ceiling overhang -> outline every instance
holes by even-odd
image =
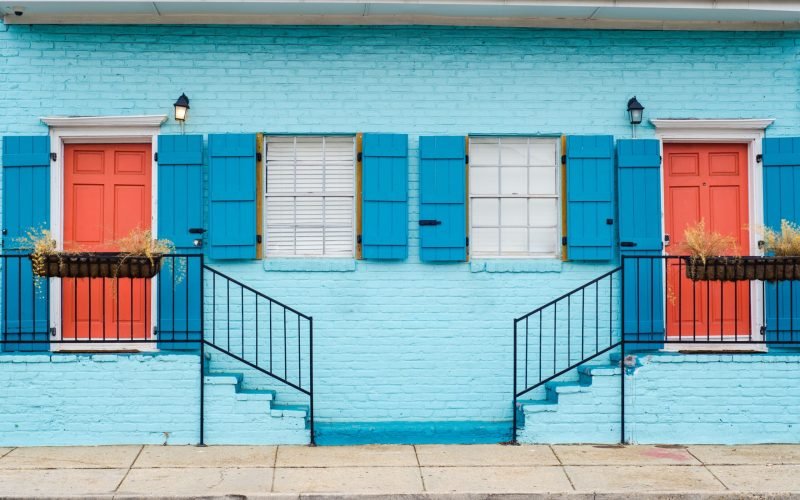
[[[671,29],[734,30],[800,30],[800,3],[792,0],[591,0],[373,0],[368,2],[351,0],[315,0],[301,1],[279,0],[164,0],[152,2],[137,0],[0,0],[0,10],[5,24],[247,24],[310,25],[440,25],[665,30]]]

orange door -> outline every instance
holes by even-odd
[[[151,222],[151,144],[107,144],[91,145],[65,145],[64,246],[66,250],[107,252],[117,250],[114,242],[125,236],[134,228],[150,229]],[[62,338],[67,339],[123,339],[140,340],[148,338],[151,319],[149,301],[151,293],[149,279],[62,279]]]
[[[748,183],[747,144],[664,144],[665,202],[665,226],[672,243],[666,247],[668,254],[686,254],[681,248],[686,227],[701,220],[705,221],[706,230],[734,236],[741,255],[748,255],[750,250],[748,232]],[[694,282],[684,277],[685,266],[669,260],[667,279],[667,336],[675,338],[719,339],[723,336],[746,335],[750,332],[749,282]]]

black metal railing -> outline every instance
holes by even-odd
[[[205,340],[204,344],[298,391],[309,398],[309,425],[312,445],[314,442],[313,322],[313,318],[260,292],[245,284],[210,267],[205,266],[206,282]]]
[[[205,348],[209,347],[268,376],[308,397],[311,444],[314,442],[313,351],[313,318],[296,310],[205,264],[203,254],[172,254],[161,256],[159,272],[152,278],[102,277],[87,271],[88,277],[40,277],[35,274],[28,250],[7,250],[0,257],[2,284],[2,319],[0,323],[0,351],[46,351],[56,344],[60,350],[90,349],[86,344],[117,344],[121,350],[135,343],[152,342],[165,350],[200,350],[200,443],[204,443],[204,400]],[[103,261],[104,255],[92,255],[93,262]]]
[[[795,291],[796,281],[783,279],[793,277],[795,268],[800,279],[800,258],[782,258],[776,263],[757,257],[736,257],[703,264],[686,256],[668,255],[650,256],[622,256],[624,308],[622,326],[625,342],[653,347],[671,343],[726,344],[800,344],[800,287]]]
[[[619,291],[622,268],[618,267],[514,320],[513,403],[513,433],[516,441],[517,417],[517,400],[531,391],[608,352],[620,345],[619,318],[621,310]]]

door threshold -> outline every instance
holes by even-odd
[[[750,354],[767,352],[767,346],[760,341],[756,340],[750,341],[738,341],[738,343],[728,343],[715,345],[713,339],[712,341],[696,342],[687,341],[678,343],[666,344],[662,350],[666,352],[673,352],[689,354]],[[729,339],[723,339],[729,342],[734,342],[733,338]]]
[[[156,341],[143,341],[104,343],[100,342],[80,342],[58,343],[53,344],[51,349],[53,352],[66,353],[82,353],[87,354],[106,353],[110,354],[117,353],[135,353],[156,352],[159,350]]]

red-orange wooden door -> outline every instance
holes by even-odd
[[[149,229],[151,225],[151,144],[75,144],[65,146],[64,181],[64,246],[66,250],[90,251],[117,251],[115,242],[129,234],[135,228]],[[149,279],[62,279],[62,338],[67,339],[123,339],[140,340],[149,338],[151,318],[149,301],[151,292]]]
[[[664,145],[665,227],[672,241],[666,248],[668,254],[686,254],[681,248],[686,228],[701,220],[705,221],[706,230],[734,236],[740,255],[748,255],[750,250],[748,232],[748,152],[746,144],[668,144]],[[667,337],[719,339],[724,336],[747,335],[750,331],[750,295],[748,282],[694,282],[684,277],[686,266],[679,266],[677,261],[670,260],[667,277]]]

